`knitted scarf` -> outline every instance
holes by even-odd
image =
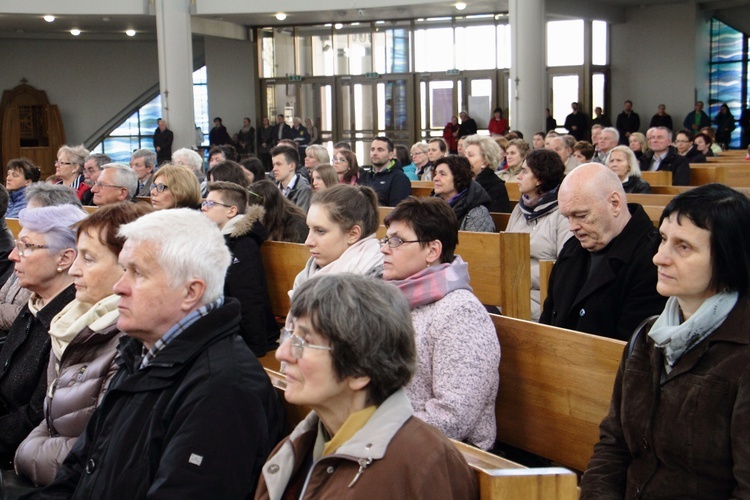
[[[473,291],[469,284],[468,264],[463,261],[460,256],[456,256],[452,263],[447,263],[431,266],[403,280],[394,280],[390,282],[398,287],[408,299],[411,309],[436,302],[452,291],[463,289]]]
[[[522,213],[527,221],[537,219],[556,209],[558,205],[557,197],[559,185],[550,191],[533,200],[524,193],[519,200],[519,206]]]

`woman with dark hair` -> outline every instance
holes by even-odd
[[[65,306],[52,320],[49,329],[51,348],[47,370],[47,392],[44,403],[44,418],[19,446],[14,461],[16,472],[30,479],[37,487],[49,484],[72,447],[84,430],[93,411],[100,404],[112,377],[117,370],[114,360],[118,343],[123,334],[117,327],[119,297],[112,290],[124,272],[117,259],[126,239],[117,235],[120,227],[154,210],[147,204],[122,202],[101,207],[77,225],[77,255],[68,273],[72,278],[76,289],[75,299]]]
[[[305,213],[295,204],[285,197],[274,183],[265,179],[253,183],[248,189],[248,205],[262,205],[265,209],[265,214],[263,218],[263,225],[267,232],[267,240],[280,241],[295,243],[304,243],[308,233]]]
[[[249,157],[240,163],[244,170],[244,174],[248,182],[248,186],[253,183],[262,180],[266,178],[263,165],[260,159],[255,157]]]
[[[747,367],[750,363],[749,329],[750,321],[750,200],[743,194],[721,184],[709,184],[692,189],[675,197],[664,209],[660,223],[661,243],[653,261],[658,270],[657,292],[669,299],[661,315],[647,319],[637,328],[624,351],[615,382],[610,408],[600,427],[600,437],[581,483],[581,499],[624,498],[748,498],[750,494],[750,384]]]
[[[356,155],[350,150],[343,149],[334,155],[333,164],[334,169],[336,172],[340,183],[356,186],[359,176],[359,168]]]
[[[695,146],[699,152],[703,154],[706,158],[715,156],[712,147],[712,138],[707,134],[702,132],[695,135],[694,142]]]
[[[539,260],[556,260],[568,238],[572,237],[567,219],[559,213],[557,198],[558,189],[564,177],[565,166],[558,154],[550,150],[538,149],[530,152],[521,168],[518,181],[521,198],[512,213],[505,232],[526,233],[530,234],[531,276],[531,303],[532,319],[537,322],[541,314],[539,264]]]
[[[210,182],[232,182],[246,188],[250,185],[247,178],[245,169],[239,164],[233,161],[224,161],[211,168],[208,173]]]
[[[382,282],[351,274],[319,276],[301,285],[292,301],[291,312],[294,328],[288,332],[276,353],[277,359],[283,362],[286,381],[284,396],[289,403],[310,406],[313,410],[273,452],[265,465],[255,495],[256,499],[300,498],[406,498],[476,499],[478,495],[476,477],[454,445],[442,434],[418,417],[403,389],[415,371],[414,329],[411,323],[407,302],[395,287]]]
[[[705,157],[694,144],[694,136],[692,132],[686,129],[684,129],[677,132],[674,143],[678,153],[679,154],[687,159],[689,163],[705,163],[706,161]]]
[[[508,124],[507,120],[503,116],[503,112],[502,108],[498,107],[493,111],[493,117],[490,121],[488,128],[489,130],[490,136],[504,136],[508,130]]]
[[[473,174],[469,161],[464,157],[451,155],[438,160],[434,168],[433,180],[434,188],[432,195],[442,198],[454,211],[459,221],[459,230],[479,232],[495,232],[495,226],[487,207],[492,203],[490,197],[480,184],[472,180]],[[490,171],[491,176],[498,178]]]
[[[25,191],[28,186],[35,182],[39,181],[41,173],[39,168],[26,158],[12,159],[7,164],[6,187],[9,193],[9,198],[8,207],[5,214],[5,218],[17,218],[20,211],[26,207],[26,203]]]
[[[736,126],[735,119],[726,103],[724,103],[720,106],[720,110],[714,119],[716,126],[715,140],[724,150],[728,149],[731,139],[731,133],[735,130]]]
[[[469,284],[468,265],[454,252],[458,239],[458,219],[448,206],[434,198],[419,199],[412,197],[401,202],[385,217],[386,237],[380,241],[384,257],[383,278],[395,284],[407,297],[412,311],[411,318],[414,324],[418,364],[417,373],[406,390],[414,407],[416,416],[443,431],[448,437],[486,449],[493,447],[496,434],[495,403],[498,387],[498,367],[500,360],[500,347],[494,327],[487,311],[473,294]]]

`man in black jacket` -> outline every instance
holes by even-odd
[[[647,141],[651,150],[640,158],[640,167],[641,171],[652,171],[663,170],[672,172],[672,184],[676,186],[685,186],[690,185],[690,169],[688,161],[686,158],[678,154],[677,149],[671,145],[672,141],[672,132],[668,129],[664,127],[657,127],[647,130]]]
[[[580,166],[567,175],[559,189],[558,200],[560,213],[568,218],[570,229],[575,237],[566,242],[556,262],[549,280],[549,291],[540,319],[542,323],[626,341],[639,324],[647,317],[661,313],[666,299],[656,292],[657,271],[652,259],[657,250],[660,240],[658,232],[640,205],[627,203],[621,182],[609,168],[596,162]]]
[[[632,110],[632,102],[628,100],[625,101],[623,111],[618,116],[616,122],[616,127],[619,133],[620,139],[620,144],[627,145],[629,142],[630,133],[638,132],[640,128],[640,120],[639,115]]]
[[[174,139],[173,132],[167,128],[166,121],[160,118],[157,121],[158,126],[153,135],[153,142],[154,148],[157,154],[157,164],[160,165],[164,162],[168,162],[171,160],[173,139]]]
[[[154,212],[120,228],[126,242],[118,259],[125,271],[113,290],[120,296],[118,328],[126,333],[118,347],[118,369],[101,404],[43,496],[74,498],[245,498],[251,495],[266,457],[284,433],[284,411],[266,374],[237,332],[241,308],[235,299],[223,297],[224,276],[232,258],[216,225],[203,215],[187,208]]]
[[[394,148],[392,141],[386,137],[375,137],[371,143],[370,154],[372,164],[371,168],[364,167],[360,173],[358,184],[369,186],[377,192],[379,206],[394,207],[401,201],[411,195],[411,181],[404,173],[398,160],[391,158]]]

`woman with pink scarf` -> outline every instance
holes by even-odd
[[[458,223],[454,211],[440,198],[408,198],[400,203],[385,219],[387,229],[386,238],[380,240],[383,255],[383,278],[392,282],[405,294],[410,304],[415,331],[418,365],[415,376],[406,388],[417,417],[441,430],[450,438],[470,443],[482,449],[492,449],[496,437],[495,404],[499,380],[500,345],[492,322],[485,308],[473,294],[469,284],[468,265],[454,251],[458,241]]]

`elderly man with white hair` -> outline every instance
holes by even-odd
[[[240,307],[236,300],[223,297],[224,277],[232,259],[216,224],[198,212],[186,208],[154,212],[121,227],[119,234],[127,239],[118,259],[125,272],[112,290],[120,296],[118,328],[127,335],[118,347],[118,369],[104,399],[44,495],[71,497],[76,493],[92,498],[112,498],[125,495],[129,498],[246,498],[253,493],[263,462],[283,434],[285,418],[283,408],[261,365],[238,334]]]
[[[133,199],[137,193],[138,189],[138,177],[135,171],[127,165],[116,163],[110,163],[102,166],[102,170],[97,179],[92,185],[91,191],[94,193],[93,198],[93,203],[99,207]]]
[[[558,191],[558,211],[568,219],[569,228],[575,237],[568,239],[558,257],[549,280],[548,293],[540,319],[542,323],[626,341],[642,321],[650,316],[660,314],[666,299],[656,292],[657,271],[652,259],[658,248],[660,240],[658,232],[641,206],[637,204],[628,204],[622,183],[613,171],[599,163],[588,163],[578,167],[565,177]]]

